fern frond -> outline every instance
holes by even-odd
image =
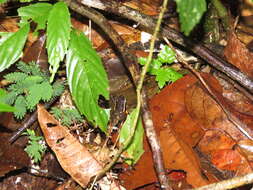
[[[17,110],[18,111],[14,112],[14,114],[17,119],[21,119],[25,116],[26,110],[26,101],[24,97],[22,96],[18,96],[15,102],[14,106]]]
[[[39,85],[40,91],[41,95],[42,93],[41,99],[44,101],[49,101],[52,97],[53,93],[53,89],[49,82],[50,81],[45,81],[47,82],[44,82]]]
[[[69,126],[75,123],[79,123],[83,121],[83,119],[81,115],[80,114],[77,109],[73,108],[74,109],[62,109],[54,107],[53,107],[50,112],[53,114],[56,119],[60,121],[62,125]]]
[[[33,72],[37,73],[41,72],[38,66],[38,64],[37,66],[34,62],[28,63],[28,64],[21,61],[18,63],[17,64],[17,68],[23,72],[29,75],[33,73]]]
[[[49,101],[51,99],[53,91],[52,87],[49,82],[44,82],[40,84],[36,84],[34,85],[29,87],[28,90],[28,94],[26,98],[27,102],[27,106],[29,110],[33,110],[36,104],[38,104],[40,100]]]
[[[53,83],[53,92],[52,97],[56,97],[61,95],[64,91],[64,84],[61,82],[55,81],[57,82]]]
[[[20,72],[12,72],[14,73],[10,73],[4,76],[5,79],[11,82],[16,82],[14,83],[24,80],[28,75],[26,73]]]
[[[18,95],[15,91],[13,91],[7,94],[6,95],[3,99],[3,102],[7,103],[5,104],[13,105],[13,104],[15,101]]]

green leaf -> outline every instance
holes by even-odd
[[[28,6],[19,8],[18,10],[18,14],[21,18],[20,25],[21,23],[21,26],[29,22],[30,20],[30,19],[37,23],[37,26],[35,31],[43,29],[45,29],[46,25],[46,22],[48,18],[48,16],[53,6],[51,4],[47,3],[37,3]]]
[[[134,164],[139,160],[141,156],[144,152],[143,145],[143,140],[144,130],[143,128],[141,119],[139,118],[134,135],[134,136],[131,143],[126,147],[126,151],[128,155],[128,158],[126,159],[126,163],[130,165]],[[120,136],[119,141],[124,147],[125,145],[125,143],[129,136],[130,136],[134,126],[133,125],[134,120],[136,113],[136,109],[129,114],[120,131]]]
[[[76,31],[72,31],[69,50],[67,55],[66,64],[68,83],[74,100],[80,112],[85,115],[86,118],[94,124],[99,126],[102,131],[106,132],[109,117],[106,110],[98,106],[98,101],[99,95],[103,96],[107,99],[109,99],[109,84],[106,72],[103,66],[100,58],[92,47],[89,41],[83,34],[79,34],[78,35]]]
[[[156,81],[158,81],[158,84],[159,88],[163,88],[166,83],[166,82],[170,81],[174,82],[180,78],[182,77],[182,75],[174,70],[173,68],[161,68],[157,70],[155,74],[156,76]]]
[[[17,119],[22,119],[24,116],[26,112],[26,102],[24,97],[20,95],[21,96],[18,96],[16,100],[14,105],[16,109],[16,112],[15,110],[14,114]]]
[[[43,137],[39,136],[36,136],[34,130],[31,130],[27,129],[27,131],[23,133],[23,135],[27,135],[29,139],[27,147],[26,146],[25,150],[29,156],[30,157],[34,160],[35,163],[37,163],[41,161],[42,155],[45,152],[46,148],[40,141],[43,140]]]
[[[0,112],[14,112],[17,110],[15,108],[7,104],[0,102]]]
[[[0,4],[3,3],[4,3],[8,0],[0,0]]]
[[[27,76],[28,78],[28,75],[22,72],[12,72],[14,73],[10,73],[4,76],[5,79],[11,82],[18,82],[24,80]]]
[[[27,102],[27,106],[30,110],[34,109],[35,105],[39,103],[40,100],[47,101],[52,97],[53,91],[52,87],[49,82],[45,81],[47,82],[43,82],[40,84],[35,84],[32,86],[28,88],[29,93],[28,94],[26,98]]]
[[[184,34],[188,36],[196,24],[199,23],[200,20],[203,14],[206,10],[206,0],[176,0],[177,6],[177,11],[179,14],[179,18],[181,26],[181,30]]]
[[[9,36],[0,46],[0,72],[7,68],[14,63],[21,57],[23,48],[29,31],[29,25],[27,24],[24,26],[18,31],[12,35]]]
[[[167,63],[171,64],[172,63],[176,60],[175,53],[169,46],[163,46],[163,47],[159,53],[158,56],[158,60],[162,63]]]
[[[0,88],[0,112],[13,112],[17,110],[13,107],[3,102],[2,102],[4,97],[7,95],[7,92],[4,90]]]
[[[50,71],[52,75],[51,78],[51,82],[53,81],[55,73],[56,73],[59,67],[59,63],[63,60],[68,48],[70,36],[71,25],[70,18],[70,14],[67,5],[63,2],[59,2],[55,4],[50,12],[48,19],[47,32],[47,37],[46,46],[48,54],[48,57],[50,65]]]

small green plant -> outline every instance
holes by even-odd
[[[79,123],[83,122],[83,118],[82,117],[78,111],[78,110],[74,108],[72,109],[62,109],[55,107],[54,106],[51,110],[51,112],[54,116],[56,119],[60,121],[62,125],[67,126],[68,126]]]
[[[21,72],[13,72],[8,74],[4,76],[6,80],[10,82],[10,84],[7,89],[8,93],[0,99],[0,102],[3,102],[7,104],[12,105],[17,109],[14,114],[17,119],[22,119],[28,110],[30,111],[34,110],[35,107],[41,100],[45,102],[50,100],[55,97],[60,95],[64,91],[64,86],[60,82],[56,82],[52,84],[50,84],[48,75],[40,70],[40,68],[35,63],[31,63],[27,64],[22,62],[17,63],[17,67]]]
[[[163,46],[156,59],[153,59],[149,68],[148,71],[149,74],[154,75],[156,76],[156,80],[158,83],[159,88],[163,88],[166,83],[170,81],[173,82],[177,80],[182,77],[182,74],[179,73],[172,68],[167,65],[170,64],[171,64],[176,60],[175,53],[169,46]],[[147,61],[147,58],[141,58],[140,57],[139,62],[141,65],[145,65]]]
[[[42,156],[46,150],[46,147],[44,143],[43,142],[43,137],[41,136],[36,136],[34,130],[27,129],[27,131],[23,133],[23,135],[27,135],[29,140],[28,143],[28,144],[25,149],[25,150],[29,156],[34,162],[35,163],[37,163],[41,161]]]

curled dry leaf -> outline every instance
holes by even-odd
[[[58,121],[40,105],[38,105],[38,118],[40,126],[42,130],[47,143],[54,152],[60,164],[65,171],[77,182],[83,187],[87,185],[92,177],[96,175],[102,168],[100,164],[86,148],[81,144],[79,142],[68,130],[68,129],[60,125]]]
[[[249,51],[245,45],[239,40],[234,32],[231,32],[228,38],[228,43],[224,50],[224,54],[226,58],[229,62],[237,67],[243,72],[244,72],[250,76],[253,77],[253,61],[252,56],[253,58],[253,53]]]

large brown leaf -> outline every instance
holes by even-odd
[[[100,164],[86,148],[81,144],[79,142],[68,130],[68,129],[60,125],[58,121],[49,113],[42,106],[38,105],[38,117],[39,123],[45,137],[47,143],[54,152],[59,162],[64,170],[77,182],[83,187],[85,187],[93,176],[94,176],[103,168]]]

